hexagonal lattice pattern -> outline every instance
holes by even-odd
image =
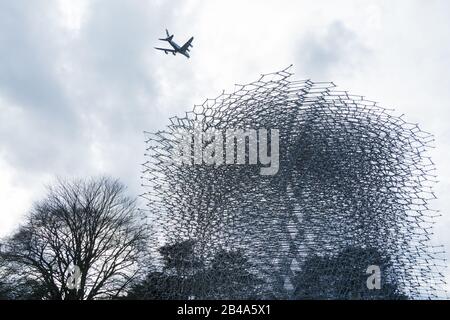
[[[410,298],[432,298],[442,296],[443,277],[440,271],[439,249],[430,245],[431,226],[438,213],[430,208],[429,201],[435,198],[432,190],[434,165],[427,154],[434,137],[374,102],[336,89],[332,83],[315,83],[311,81],[291,81],[292,74],[287,70],[265,75],[257,81],[244,85],[237,85],[235,91],[206,101],[182,118],[172,117],[166,130],[147,135],[147,161],[144,165],[143,182],[149,217],[152,221],[155,243],[169,245],[191,240],[194,245],[192,254],[203,262],[201,267],[185,269],[181,279],[196,275],[197,282],[211,283],[193,295],[197,298],[300,298],[306,278],[339,273],[342,278],[348,268],[334,264],[348,256],[349,248],[377,253],[364,257],[367,265],[384,261],[382,278],[389,281],[392,291],[383,297],[400,294]],[[280,129],[280,170],[275,176],[260,176],[256,166],[223,165],[218,167],[203,165],[179,165],[168,162],[174,155],[178,129],[191,129],[195,126],[202,129]],[[239,253],[245,258],[247,275],[259,279],[245,289],[224,289],[223,281],[238,282],[219,273],[202,271],[214,263],[214,256],[222,250]],[[354,285],[351,281],[339,282],[335,279],[328,281],[335,291],[320,290],[308,298],[346,298]],[[314,276],[308,268],[312,261],[323,261],[314,265]],[[372,298],[361,293],[350,297]]]

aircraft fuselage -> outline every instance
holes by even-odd
[[[169,44],[173,47],[176,52],[181,54],[187,57],[188,58],[190,57],[188,53],[186,52],[181,51],[181,47],[178,44],[171,40],[168,40]]]

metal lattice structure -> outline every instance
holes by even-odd
[[[433,222],[439,214],[431,209],[429,203],[435,197],[432,191],[434,166],[427,153],[433,141],[433,136],[372,101],[337,89],[333,83],[291,80],[292,74],[287,70],[264,75],[258,81],[237,86],[233,93],[224,93],[195,107],[183,117],[172,117],[166,130],[147,134],[147,161],[144,165],[143,183],[149,218],[154,229],[154,242],[165,247],[179,243],[191,244],[184,258],[186,268],[169,269],[156,249],[154,256],[160,271],[178,276],[183,281],[195,275],[196,283],[210,283],[190,295],[203,299],[276,298],[282,299],[303,298],[378,298],[355,289],[355,279],[366,279],[364,265],[382,263],[382,283],[389,283],[390,291],[377,297],[435,298],[443,296],[441,248],[430,245]],[[279,128],[279,172],[273,176],[260,176],[257,166],[227,165],[219,166],[175,164],[168,161],[174,158],[179,129],[237,129]],[[232,271],[230,275],[210,270],[214,264],[233,265],[230,259],[245,267],[245,276],[256,280],[249,285],[236,289],[242,278],[232,278],[240,272]],[[228,264],[216,259],[219,252],[228,252]],[[353,266],[341,266],[347,262]]]

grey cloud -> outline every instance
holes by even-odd
[[[7,160],[24,169],[31,170],[48,165],[52,167],[54,158],[64,140],[69,141],[75,139],[78,119],[75,113],[68,106],[69,102],[65,91],[61,84],[61,79],[58,68],[58,63],[61,47],[57,36],[57,13],[55,9],[55,2],[47,2],[47,6],[43,6],[37,2],[19,1],[5,1],[0,4],[0,94],[4,104],[9,104],[8,109],[15,108],[15,112],[2,111],[0,115],[0,148],[6,156]],[[12,118],[10,114],[20,114],[20,117]]]
[[[162,121],[155,105],[159,97],[154,84],[156,80],[152,64],[147,62],[147,57],[156,37],[162,32],[161,27],[171,19],[171,9],[174,3],[161,5],[150,2],[133,1],[89,1],[86,20],[79,33],[72,38],[58,21],[57,1],[42,2],[12,1],[0,3],[0,151],[7,162],[24,174],[90,174],[98,169],[93,149],[94,145],[101,146],[101,151],[106,163],[104,169],[111,175],[122,174],[127,178],[132,175],[138,180],[139,170],[137,158],[144,150],[142,130],[149,130]]]
[[[328,78],[333,70],[344,67],[349,70],[356,66],[370,51],[359,38],[357,34],[345,26],[344,22],[336,21],[327,26],[326,30],[322,35],[317,32],[310,33],[299,42],[298,49],[298,62],[301,69],[306,75],[316,79],[324,79]]]
[[[22,1],[1,2],[0,19],[0,49],[2,62],[0,66],[0,81],[2,93],[7,95],[21,104],[27,106],[38,106],[42,108],[53,108],[65,101],[57,78],[54,61],[57,57],[57,45],[52,37],[52,31],[55,27],[55,13],[50,5],[44,16],[33,14],[33,12],[41,12],[36,2],[30,3]]]

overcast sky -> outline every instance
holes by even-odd
[[[143,132],[163,129],[171,116],[182,114],[209,97],[216,97],[223,90],[232,91],[234,84],[254,81],[261,74],[280,70],[292,64],[296,79],[310,78],[314,81],[333,81],[342,89],[380,102],[383,107],[395,108],[398,115],[404,113],[410,122],[419,123],[422,129],[435,134],[436,142],[432,155],[438,169],[437,199],[433,206],[444,214],[436,226],[435,243],[444,244],[450,258],[450,205],[447,199],[450,189],[450,131],[448,126],[450,101],[450,2],[446,0],[382,0],[246,1],[232,0],[223,1],[67,0],[51,1],[0,0],[0,235],[6,235],[14,229],[35,200],[42,196],[45,184],[50,183],[56,176],[67,177],[105,174],[120,178],[129,188],[130,194],[137,195],[141,192],[139,176],[145,147]],[[153,49],[166,28],[175,34],[175,40],[182,43],[191,36],[195,37],[191,58],[168,55]]]

